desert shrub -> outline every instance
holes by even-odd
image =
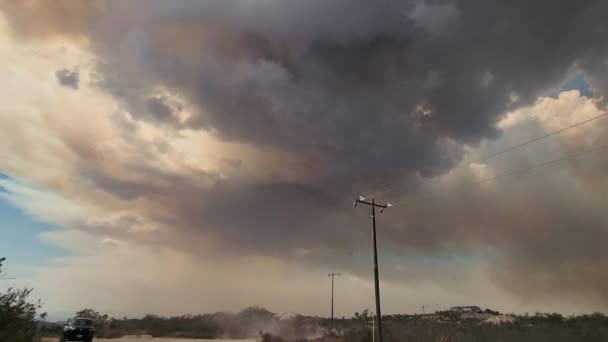
[[[0,294],[0,341],[5,342],[32,342],[36,336],[36,322],[37,312],[41,307],[41,301],[31,301],[30,296],[33,290],[28,288],[20,289],[10,288],[5,292]],[[0,273],[3,262],[6,258],[0,258]],[[44,312],[40,317],[45,317]]]

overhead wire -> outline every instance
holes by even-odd
[[[543,135],[516,145],[510,147],[504,150],[487,155],[478,159],[457,166],[451,169],[453,170],[463,168],[482,161],[495,157],[514,150],[536,142],[541,140],[564,132],[568,130],[585,124],[607,116],[608,116],[608,112],[603,113],[603,114],[593,117],[587,119],[574,124],[549,133]],[[402,189],[406,188],[410,186],[415,185],[422,183],[422,181],[417,181],[412,183],[407,183],[399,186],[374,193],[371,197],[375,197],[383,195]]]
[[[608,145],[603,145],[587,150],[567,155],[563,157],[551,160],[538,164],[528,167],[515,170],[502,174],[492,177],[487,178],[474,182],[470,183],[470,185],[478,184],[490,181],[494,181],[511,176],[519,174],[523,174],[531,172],[536,169],[563,161],[571,159],[587,154],[599,151],[608,149]],[[402,204],[408,201],[417,199],[431,197],[441,195],[440,193],[430,193],[408,198],[392,204],[392,206],[397,206]]]

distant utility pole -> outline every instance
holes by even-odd
[[[334,323],[334,276],[340,276],[341,278],[341,274],[339,273],[333,273],[333,272],[327,275],[331,277],[331,285],[332,283],[331,290],[331,324],[332,328],[335,328]]]
[[[372,233],[373,241],[374,263],[375,296],[376,316],[377,335],[378,337],[377,342],[383,342],[382,328],[381,321],[382,321],[380,301],[379,280],[378,266],[377,251],[376,232],[376,228],[375,211],[376,207],[380,208],[380,214],[385,209],[393,205],[388,202],[382,205],[380,205],[375,203],[373,197],[369,203],[363,196],[359,196],[355,201],[354,206],[356,207],[358,203],[359,203],[371,206],[372,216]]]
[[[424,314],[425,316],[425,305],[422,305],[423,316]]]
[[[374,315],[372,312],[372,319],[371,323],[372,329],[372,342],[375,342],[375,326],[374,319]]]

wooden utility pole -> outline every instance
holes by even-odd
[[[375,296],[376,316],[376,327],[378,342],[383,342],[382,325],[382,321],[380,301],[379,277],[378,264],[377,250],[376,231],[376,226],[375,211],[376,207],[380,208],[380,214],[387,208],[393,206],[388,202],[382,205],[376,204],[372,197],[371,202],[366,201],[363,196],[359,196],[355,201],[354,206],[356,207],[358,203],[359,203],[371,206],[372,222],[372,237],[373,243],[374,265]]]
[[[333,272],[327,275],[331,277],[331,323],[332,329],[335,329],[334,320],[334,276],[341,276],[341,274],[339,273],[333,273]]]

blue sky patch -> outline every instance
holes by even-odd
[[[10,265],[40,265],[46,263],[49,259],[67,255],[66,251],[62,249],[49,244],[39,239],[39,234],[57,229],[59,228],[51,224],[41,222],[28,216],[20,209],[7,201],[6,196],[0,196],[0,256],[7,257],[6,267],[5,267],[7,274],[10,273]],[[14,178],[0,172],[0,179],[4,179],[13,180]],[[8,193],[5,188],[1,188],[0,192]]]
[[[584,73],[580,72],[577,72],[567,79],[559,89],[558,94],[564,91],[574,90],[578,90],[581,94],[583,96],[591,98],[593,94],[585,77]]]

